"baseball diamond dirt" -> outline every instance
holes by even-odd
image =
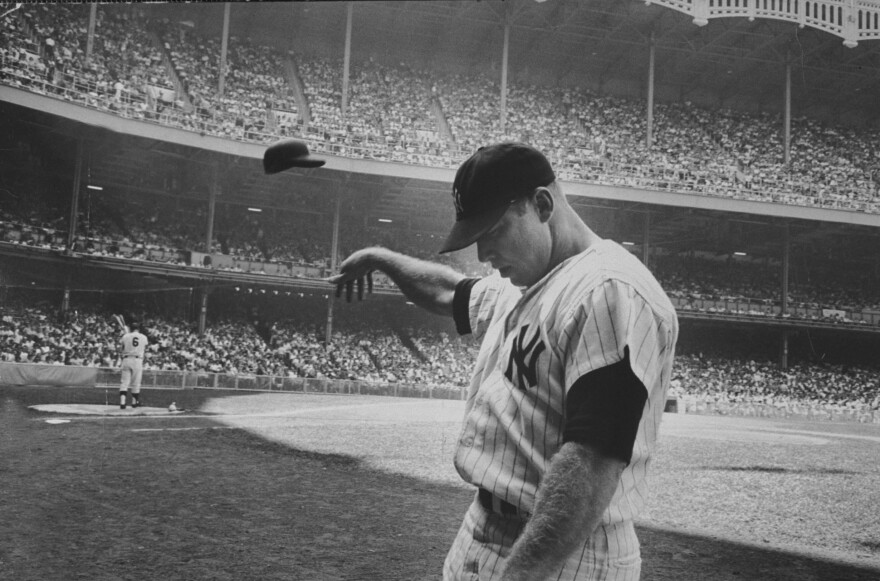
[[[146,391],[147,408],[124,412],[103,389],[0,387],[0,558],[0,580],[165,579],[439,580],[441,563],[473,493],[457,476],[451,461],[464,403],[373,396],[223,392],[202,390]],[[880,580],[880,425],[664,414],[648,510],[637,523],[644,561],[643,580],[809,579]],[[33,406],[61,405],[48,413]],[[168,412],[172,400],[183,412]]]

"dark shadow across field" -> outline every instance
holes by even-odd
[[[808,556],[797,553],[735,542],[706,536],[660,529],[644,524],[636,526],[642,549],[643,564],[642,581],[716,581],[729,580],[752,581],[803,581],[807,580],[838,581],[875,581],[880,579],[880,569]]]
[[[798,469],[775,466],[761,466],[753,465],[751,466],[704,466],[700,467],[701,470],[714,471],[749,472],[757,472],[787,474],[805,474],[828,475],[853,475],[859,473],[855,471],[839,469],[818,467],[806,469]]]
[[[104,391],[0,388],[0,523],[0,581],[91,579],[247,580],[255,579],[439,581],[443,558],[472,495],[469,490],[371,469],[355,457],[298,450],[216,422],[209,416],[193,417],[194,430],[132,433],[126,420],[73,421],[69,424],[50,426],[39,420],[49,417],[26,409],[37,403],[102,403]],[[805,580],[866,581],[880,579],[879,569],[697,534],[639,524],[643,555],[643,580]],[[195,410],[206,397],[236,397],[235,392],[152,392]],[[139,427],[168,425],[146,417],[136,422]]]

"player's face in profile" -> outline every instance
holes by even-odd
[[[501,276],[510,280],[513,285],[526,287],[530,286],[539,280],[546,274],[550,256],[550,236],[546,224],[540,221],[535,208],[526,197],[513,203],[496,225],[477,240],[478,259],[482,262],[487,262],[498,271]]]

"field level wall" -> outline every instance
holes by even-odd
[[[437,386],[401,383],[383,383],[361,380],[292,377],[149,369],[143,371],[142,389],[205,389],[332,394],[346,395],[351,394],[455,400],[466,400],[466,388],[458,386]],[[796,401],[768,403],[719,401],[711,396],[683,395],[667,399],[665,411],[671,413],[807,419],[812,420],[843,421],[880,424],[880,410],[873,410],[866,406],[859,407]],[[115,388],[120,385],[121,375],[119,369],[18,363],[0,363],[0,386],[75,387]]]

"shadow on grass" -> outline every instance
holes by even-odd
[[[806,555],[789,551],[752,545],[644,525],[637,525],[637,532],[642,545],[643,568],[641,581],[687,581],[740,579],[746,581],[799,581],[806,580],[863,581],[875,581],[880,578],[880,568]],[[876,552],[877,546],[868,548]]]
[[[320,581],[440,581],[443,559],[473,494],[471,490],[373,469],[354,456],[314,452],[275,442],[240,429],[178,431],[130,432],[125,421],[77,422],[54,427],[37,421],[23,406],[44,403],[102,403],[104,390],[0,389],[0,493],[0,521],[8,525],[0,533],[0,580],[56,579],[60,570],[70,578],[109,579],[298,579]],[[643,562],[642,581],[803,580],[867,581],[880,579],[880,568],[639,523]],[[199,391],[148,394],[152,397],[171,397],[195,410],[208,397],[235,397],[237,393]],[[786,472],[783,468],[752,466],[737,468],[706,466],[706,470],[752,470]],[[880,543],[865,541],[865,551],[877,556]],[[221,427],[213,419],[201,416],[198,426]]]
[[[826,468],[812,468],[806,469],[769,466],[701,466],[699,469],[710,471],[754,472],[767,473],[796,474],[815,474],[838,475],[851,475],[856,474],[859,472],[849,470]]]

